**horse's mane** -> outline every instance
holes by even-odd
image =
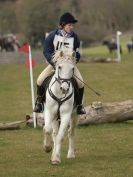
[[[63,61],[68,62],[66,61],[76,63],[75,52],[76,51],[74,51],[70,48],[65,48],[62,50],[58,50],[54,52],[52,59],[52,61],[58,63],[63,62],[65,62]]]

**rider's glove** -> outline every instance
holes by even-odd
[[[50,62],[50,63],[53,67],[55,71],[55,66],[54,62]]]

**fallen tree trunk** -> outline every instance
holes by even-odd
[[[118,59],[116,58],[112,58],[98,57],[94,57],[92,58],[82,58],[80,61],[80,62],[85,63],[114,63],[118,62]]]
[[[79,125],[87,125],[99,123],[106,123],[123,122],[129,120],[133,120],[133,100],[129,100],[121,102],[106,103],[102,104],[101,102],[94,102],[90,105],[86,107],[86,113],[88,114],[80,116],[80,118],[78,124]]]
[[[20,124],[24,123],[26,121],[14,121],[16,122],[4,123],[0,123],[0,130],[11,130],[20,129]]]
[[[108,103],[94,102],[90,105],[86,107],[85,106],[86,112],[86,114],[84,115],[79,116],[78,123],[78,125],[88,125],[102,123],[109,123],[122,122],[130,120],[133,120],[133,100],[126,100],[128,101],[118,102]],[[39,114],[36,114],[37,122],[37,126],[38,124],[41,128],[44,124],[44,121],[43,114],[41,113],[37,113]],[[33,124],[33,117],[31,113],[30,115],[26,115],[27,123],[29,124]]]

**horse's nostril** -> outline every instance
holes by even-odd
[[[70,88],[66,88],[66,89],[61,86],[60,89],[62,92],[63,93],[68,93],[69,89]]]
[[[60,87],[61,90],[64,88]]]

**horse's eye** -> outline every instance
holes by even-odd
[[[57,67],[60,69],[61,69],[61,66]]]

